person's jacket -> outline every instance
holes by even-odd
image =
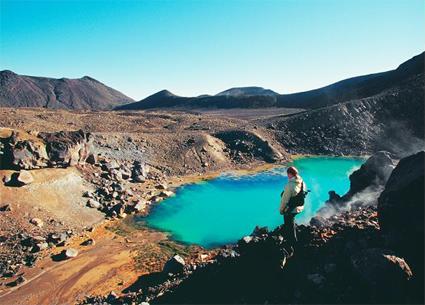
[[[286,210],[288,203],[291,197],[293,197],[299,193],[301,189],[301,185],[304,184],[304,190],[307,190],[307,186],[299,175],[296,176],[289,179],[288,178],[288,182],[286,185],[283,193],[281,196],[280,209],[280,213],[282,214],[286,212],[295,213],[299,213],[303,211],[304,207],[305,206],[299,206],[294,208],[290,211]]]

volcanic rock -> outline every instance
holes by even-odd
[[[37,243],[34,248],[34,251],[39,252],[37,251],[41,251],[47,249],[49,245],[47,244],[49,243],[43,242],[39,243]]]
[[[66,167],[74,165],[81,162],[84,162],[91,153],[93,144],[93,136],[89,133],[85,133],[82,129],[77,131],[62,131],[54,133],[40,133],[39,137],[45,141],[48,154],[50,162],[58,166]]]
[[[92,154],[89,154],[86,160],[87,163],[90,164],[94,165],[95,164],[99,161],[97,161],[97,157],[94,153],[90,153]]]
[[[12,209],[10,205],[11,204],[6,204],[2,206],[1,205],[0,210],[1,212],[12,211]]]
[[[87,206],[89,206],[89,207],[97,209],[101,207],[101,204],[97,201],[93,199],[90,198],[87,202]]]
[[[371,288],[372,292],[381,295],[387,295],[387,300],[390,302],[403,302],[405,298],[408,282],[412,276],[412,272],[409,266],[404,259],[396,256],[392,251],[376,248],[371,248],[359,252],[351,257],[351,262],[355,272],[364,283]]]
[[[69,249],[64,250],[65,257],[68,258],[73,258],[77,256],[78,254],[78,250],[77,250],[73,248],[69,248]]]
[[[145,182],[145,178],[146,179],[149,172],[149,169],[147,165],[139,161],[134,161],[131,174],[132,179],[136,182]]]
[[[135,205],[134,205],[133,209],[136,211],[140,212],[145,210],[147,204],[146,200],[142,199],[140,201],[139,199]]]
[[[31,173],[25,170],[21,170],[18,174],[16,179],[20,185],[26,185],[31,183],[35,180],[34,179]]]
[[[81,245],[86,246],[95,245],[95,243],[94,239],[90,239],[92,238],[88,239],[81,243]]]
[[[164,266],[163,271],[163,273],[167,274],[172,273],[170,274],[175,274],[180,273],[184,271],[185,263],[184,259],[180,256],[179,255],[175,255],[169,260],[168,260]]]
[[[21,132],[13,131],[10,137],[0,139],[4,146],[4,153],[0,157],[1,168],[12,169],[27,169],[42,168],[50,166],[57,167],[65,167],[74,165],[78,163],[83,163],[92,152],[93,137],[88,133],[80,130],[78,131],[64,131],[52,133],[38,133],[37,136]]]
[[[350,188],[348,193],[344,197],[345,200],[357,193],[358,193],[367,188],[376,185],[384,185],[387,181],[396,165],[396,162],[393,157],[389,152],[380,151],[370,157],[360,168],[352,173],[349,178],[350,180]]]
[[[417,268],[423,273],[424,241],[424,180],[425,158],[425,152],[422,151],[402,159],[392,173],[385,187],[378,200],[378,219],[381,229],[386,235],[389,246],[399,250],[409,259],[413,262],[414,265],[419,264]]]
[[[32,218],[30,221],[30,223],[39,227],[41,227],[45,224],[44,223],[41,219],[37,218]]]

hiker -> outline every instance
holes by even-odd
[[[284,228],[285,236],[287,240],[287,251],[289,257],[293,255],[295,243],[297,242],[296,227],[294,217],[304,209],[304,199],[307,192],[307,187],[300,175],[295,167],[292,166],[287,169],[288,182],[285,187],[284,191],[281,193],[280,214],[284,216]]]

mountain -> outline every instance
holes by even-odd
[[[117,110],[132,110],[152,108],[163,108],[174,107],[179,104],[184,103],[192,98],[185,97],[181,97],[174,94],[167,90],[162,90],[140,101],[118,106],[114,108]]]
[[[352,100],[359,99],[375,95],[398,85],[402,82],[419,74],[424,74],[425,65],[424,58],[425,51],[400,65],[397,69],[385,72],[350,78],[330,85],[325,87],[300,93],[281,95],[278,98],[278,106],[284,107],[307,108],[317,108]]]
[[[119,105],[128,103],[134,100],[117,91],[90,77],[86,76],[79,79],[74,79],[62,78],[58,79],[43,77],[39,77],[20,75],[8,70],[0,71],[0,107],[39,107],[50,108],[100,110],[105,109],[109,109]]]
[[[269,89],[265,89],[261,87],[236,87],[224,91],[217,94],[216,96],[263,96],[261,95],[270,96],[274,96],[279,95],[279,94]]]
[[[271,90],[258,87],[250,87],[232,88],[224,91],[214,96],[180,97],[159,92],[141,101],[126,105],[117,107],[116,109],[138,109],[161,108],[177,108],[181,109],[202,108],[252,108],[281,107],[313,109],[358,99],[370,97],[391,89],[410,79],[415,79],[416,75],[424,75],[424,57],[425,51],[400,65],[397,69],[389,71],[346,79],[322,88],[293,94],[279,94]]]

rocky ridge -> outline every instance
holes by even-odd
[[[405,156],[411,152],[423,149],[424,144],[424,75],[420,74],[411,78],[397,86],[374,96],[355,100],[327,107],[312,110],[292,115],[261,120],[261,124],[270,130],[274,131],[276,140],[291,153],[347,155],[359,155],[372,153],[381,150],[386,150],[400,157]]]

